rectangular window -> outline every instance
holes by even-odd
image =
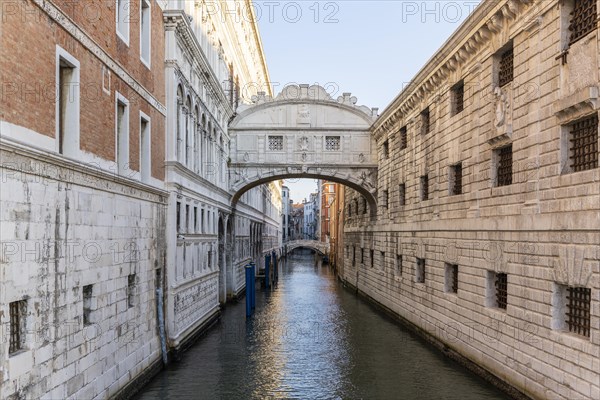
[[[389,157],[389,142],[387,139],[383,144],[383,157],[384,159],[388,159]]]
[[[419,258],[416,259],[415,279],[417,283],[424,283],[425,281],[425,259]]]
[[[352,257],[352,264],[355,265],[356,257],[356,246],[353,246]]]
[[[569,30],[571,33],[569,41],[569,45],[571,45],[584,37],[589,33],[595,30],[598,22],[597,15],[597,0],[575,0],[573,3],[573,9],[570,14],[571,16],[569,26]]]
[[[328,151],[339,151],[340,149],[340,136],[326,136],[325,145],[325,149]]]
[[[460,163],[450,167],[449,187],[450,195],[457,195],[462,194],[462,163]]]
[[[190,211],[190,207],[191,206],[187,205],[185,207],[185,216],[184,229],[186,233],[189,233],[189,227],[190,229],[189,223]]]
[[[514,57],[512,43],[509,49],[503,51],[499,57],[498,78],[498,86],[502,87],[509,83],[513,80],[513,64]]]
[[[591,289],[583,287],[575,287],[558,284],[554,284],[554,292],[552,298],[552,328],[555,329],[566,331],[587,337],[590,337],[591,297]]]
[[[283,136],[268,136],[268,149],[271,151],[283,151]]]
[[[373,268],[374,266],[374,250],[370,250],[370,267]]]
[[[569,148],[570,170],[575,172],[598,168],[598,114],[594,115],[576,122],[570,127],[569,140]]]
[[[512,149],[512,144],[511,144],[496,150],[496,186],[504,186],[512,184],[512,162],[513,158]]]
[[[401,183],[399,186],[399,204],[400,206],[404,206],[406,203],[406,187],[405,183]]]
[[[421,189],[421,200],[424,201],[429,199],[429,185],[428,176],[427,174],[420,177]]]
[[[134,307],[135,303],[136,285],[136,274],[129,274],[128,277],[127,294],[128,304],[128,308],[130,308]]]
[[[451,92],[451,114],[454,115],[458,114],[462,112],[464,108],[464,81],[462,80],[456,84],[452,87]]]
[[[209,250],[208,253],[208,269],[212,270],[212,262],[213,254],[212,256],[213,251],[211,250]]]
[[[181,231],[181,204],[182,203],[178,202],[176,204],[176,227],[177,233],[180,233]]]
[[[367,201],[363,196],[362,201],[363,211],[363,215],[366,214],[367,214],[368,209],[367,202]]]
[[[352,209],[351,204],[348,204],[348,217],[351,217],[352,213]]]
[[[56,127],[57,131],[56,136],[58,147],[58,153],[69,156],[77,156],[79,150],[80,122],[79,114],[80,110],[79,62],[62,49],[57,46],[57,76],[56,117]]]
[[[92,323],[91,317],[92,303],[93,289],[93,285],[87,285],[82,287],[83,309],[83,326],[88,325]]]
[[[151,51],[151,15],[150,0],[141,0],[140,31],[140,57],[143,62],[149,67],[151,58],[150,59]]]
[[[361,255],[360,260],[361,264],[364,264],[364,250],[365,249],[361,248]]]
[[[396,255],[396,275],[397,277],[401,277],[402,276],[403,268],[403,256],[401,255]]]
[[[151,173],[151,148],[150,125],[150,120],[146,117],[142,116],[140,119],[140,170],[141,178],[142,182],[148,183],[150,181]]]
[[[420,114],[421,122],[421,133],[424,134],[428,134],[431,130],[431,125],[430,110],[428,106],[427,108],[423,110]]]
[[[458,265],[455,265],[446,263],[445,268],[445,292],[452,293],[457,293],[458,289]]]
[[[382,207],[387,208],[388,208],[389,204],[389,194],[388,190],[383,190]]]
[[[407,127],[405,126],[401,128],[399,133],[400,137],[399,138],[400,146],[400,150],[406,149],[407,147]]]
[[[125,44],[129,45],[129,36],[130,14],[131,7],[130,0],[116,0],[116,28],[117,34]]]
[[[201,221],[200,225],[201,233],[204,233],[205,229],[204,220],[205,220],[204,215],[204,209],[202,209],[201,212]]]
[[[117,143],[116,150],[116,156],[118,173],[122,175],[126,174],[129,168],[129,113],[127,100],[118,94],[117,95],[116,118],[116,139]]]
[[[508,294],[507,285],[507,273],[496,273],[495,276],[496,301],[496,305],[498,308],[505,309],[507,308],[507,292]]]
[[[21,300],[9,303],[10,324],[9,355],[11,355],[25,348],[26,328],[27,300]]]

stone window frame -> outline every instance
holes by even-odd
[[[463,179],[464,171],[462,168],[462,162],[458,162],[453,164],[449,166],[448,171],[448,194],[451,196],[460,195],[464,193],[463,188],[463,184],[464,180]],[[460,169],[460,183],[458,193],[457,190],[456,179],[458,175]]]
[[[267,149],[268,151],[272,151],[283,152],[285,147],[284,140],[284,136],[282,135],[268,135],[267,138]]]
[[[26,350],[27,350],[27,317],[28,299],[21,299],[9,303],[9,348],[8,353],[9,357],[16,355]]]
[[[572,148],[572,132],[573,126],[577,123],[587,119],[592,118],[596,115],[596,119],[599,119],[597,112],[594,112],[560,126],[560,152],[561,174],[568,174],[596,170],[597,168],[586,169],[579,171],[573,171],[571,156]],[[598,137],[597,152],[600,152],[600,133],[598,133]],[[598,162],[600,165],[600,154],[598,154]]]
[[[140,0],[140,15],[139,19],[140,25],[140,59],[145,66],[149,69],[151,69],[152,41],[152,11],[151,0]],[[147,54],[144,56],[145,48],[147,48]],[[147,31],[143,30],[145,25],[148,29]],[[145,16],[147,19],[146,21]]]
[[[458,294],[458,264],[445,263],[445,277],[444,292],[451,294]]]
[[[554,282],[553,287],[551,303],[552,305],[552,313],[551,328],[554,330],[563,332],[567,334],[586,339],[590,339],[592,327],[591,322],[591,289],[576,285],[573,286],[566,284]],[[589,299],[587,321],[587,332],[580,333],[576,331],[575,327],[570,326],[569,318],[570,304],[573,299],[569,299],[569,290],[574,288],[585,289],[589,289]]]
[[[335,152],[342,151],[342,140],[341,136],[337,135],[327,135],[326,137],[325,135],[324,147],[324,151],[331,152]]]
[[[408,148],[408,133],[407,135],[408,129],[406,125],[402,127],[401,127],[399,131],[399,150],[403,150]]]
[[[140,180],[145,183],[149,183],[151,179],[152,175],[152,129],[151,118],[141,110],[139,111],[140,129],[140,136],[139,143],[140,149],[139,153],[140,157],[139,164],[140,176]],[[145,129],[141,128],[145,125]]]
[[[129,169],[129,161],[130,153],[129,149],[130,135],[129,128],[130,104],[129,100],[120,93],[116,91],[115,92],[115,159],[117,166],[117,173],[125,176]],[[119,120],[119,107],[124,106],[124,111],[121,120]]]
[[[512,39],[508,41],[495,52],[492,57],[492,87],[504,87],[508,85],[513,82],[515,77],[514,70],[515,65],[514,62],[514,42]],[[502,59],[505,54],[511,50],[513,55],[512,72],[512,80],[505,82],[500,82],[500,72]],[[501,85],[499,84],[504,83]]]
[[[508,275],[506,272],[486,270],[485,305],[486,307],[495,309],[499,311],[506,312],[508,303]],[[499,290],[497,284],[500,275],[506,276],[506,295],[499,293]],[[500,307],[498,300],[500,294],[501,295],[505,297],[505,301],[506,307]]]
[[[64,121],[66,126],[61,133],[61,95],[55,95],[55,130],[56,152],[70,157],[77,158],[80,154],[80,120],[81,98],[80,89],[81,85],[80,74],[81,69],[79,60],[72,55],[63,48],[56,44],[55,55],[56,60],[55,71],[55,80],[57,87],[61,84],[61,70],[66,67],[72,69],[71,75],[69,80],[68,101],[64,111],[69,115],[65,115]],[[64,133],[64,137],[60,134]]]
[[[453,85],[450,90],[450,105],[451,109],[450,116],[455,116],[463,112],[465,108],[465,84],[464,79],[461,79]]]
[[[511,186],[514,182],[514,173],[515,175],[514,166],[514,151],[512,142],[508,142],[492,149],[492,158],[491,167],[492,183],[493,187],[500,187]],[[512,178],[510,183],[504,183],[500,184],[498,177],[498,171],[500,167],[501,157],[501,151],[510,146],[511,148],[512,159],[511,170],[512,174]]]
[[[117,36],[123,41],[123,43],[129,47],[130,41],[130,28],[131,22],[130,13],[132,8],[131,4],[131,0],[115,0],[115,14],[116,18],[115,21],[116,27],[115,27]]]

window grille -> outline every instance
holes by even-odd
[[[367,214],[367,202],[365,198],[363,197],[362,201],[363,207],[363,214]]]
[[[451,290],[453,293],[457,293],[458,289],[458,265],[451,265]]]
[[[389,142],[387,139],[383,144],[383,155],[384,159],[388,159],[389,157]]]
[[[569,332],[573,332],[585,336],[590,336],[590,320],[591,298],[591,288],[575,287],[569,287],[567,296],[568,304],[566,315]]]
[[[407,147],[407,127],[405,126],[400,129],[400,150],[406,149]]]
[[[462,193],[462,164],[458,164],[452,167],[452,179],[451,194],[453,195],[457,195]]]
[[[499,74],[499,86],[501,87],[513,81],[513,60],[514,58],[512,46],[510,49],[505,51],[500,57]]]
[[[269,136],[268,139],[268,149],[271,151],[283,151],[283,136]]]
[[[423,134],[428,134],[431,130],[431,123],[430,112],[429,107],[427,108],[421,112],[421,116],[422,130]]]
[[[10,354],[14,353],[24,348],[25,330],[25,321],[27,309],[27,304],[26,299],[9,303],[10,323],[9,353]]]
[[[428,200],[429,198],[429,192],[428,175],[424,175],[422,176],[421,177],[421,200]]]
[[[512,144],[507,146],[503,147],[498,150],[497,175],[497,186],[503,186],[512,184]]]
[[[570,139],[571,149],[570,156],[571,164],[571,168],[574,172],[598,168],[598,117],[596,113],[593,116],[577,122],[572,126]]]
[[[496,285],[496,298],[498,308],[507,309],[507,274],[503,273],[497,273],[496,276],[495,287]]]
[[[419,258],[417,258],[416,280],[419,283],[424,283],[425,281],[425,259]]]
[[[571,18],[569,26],[569,30],[571,34],[569,42],[570,45],[576,42],[597,28],[597,13],[596,4],[597,0],[575,0],[573,10],[570,14]]]
[[[455,115],[463,111],[464,107],[464,83],[465,82],[461,81],[452,89],[453,99],[454,104],[453,105],[453,109],[454,113],[453,114]]]
[[[397,255],[396,258],[396,262],[397,276],[402,276],[403,268],[403,256],[401,255]]]
[[[399,204],[400,206],[404,206],[406,203],[406,187],[404,183],[403,183],[399,185]]]
[[[389,193],[388,190],[384,190],[383,193],[383,202],[382,206],[385,208],[388,208]]]
[[[340,137],[338,136],[326,136],[325,147],[326,151],[339,151],[340,149]]]

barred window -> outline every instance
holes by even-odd
[[[569,141],[570,143],[570,152],[571,170],[575,172],[598,168],[598,114],[594,115],[574,123],[571,128]]]
[[[496,150],[497,154],[496,175],[496,186],[504,186],[512,184],[512,144],[501,148]]]
[[[384,159],[388,159],[389,157],[389,142],[387,139],[383,144],[383,157]]]
[[[591,288],[575,287],[569,287],[567,295],[568,305],[567,303],[566,321],[570,332],[589,337],[590,335],[590,321],[591,299]]]
[[[352,259],[352,264],[355,265],[356,257],[356,246],[353,246]]]
[[[383,190],[382,207],[387,208],[388,208],[389,193],[388,190]]]
[[[9,351],[9,355],[24,349],[25,345],[26,326],[25,326],[27,310],[27,300],[21,300],[9,303],[10,325]]]
[[[326,136],[325,145],[326,150],[329,151],[339,151],[340,149],[340,136]]]
[[[361,264],[364,264],[364,248],[361,248],[361,255],[360,259]]]
[[[455,195],[462,194],[462,163],[460,163],[450,167],[450,173],[451,171],[449,183],[450,187],[450,195]]]
[[[495,282],[496,294],[496,304],[498,308],[505,309],[507,308],[507,273],[497,273]]]
[[[283,151],[283,136],[269,136],[268,139],[268,149],[271,151]]]
[[[136,281],[136,274],[129,274],[128,277],[127,295],[128,301],[128,307],[130,308],[134,307],[135,303]]]
[[[454,264],[448,264],[447,262],[445,270],[445,291],[451,293],[457,293],[458,289],[458,265]]]
[[[402,276],[403,268],[403,256],[401,255],[396,255],[396,276],[400,277]]]
[[[407,147],[407,127],[405,126],[401,128],[399,132],[400,150],[406,149]]]
[[[399,186],[399,204],[400,206],[404,206],[406,203],[406,187],[405,183],[401,183]]]
[[[500,57],[499,70],[498,81],[500,87],[504,86],[509,83],[513,81],[513,62],[514,58],[512,45],[510,48],[502,53]]]
[[[417,258],[417,262],[416,266],[415,277],[416,282],[420,283],[424,283],[425,281],[425,259],[419,258]]]
[[[430,132],[431,130],[431,124],[430,111],[428,106],[426,109],[421,112],[421,130],[422,134],[426,134]]]
[[[462,80],[456,84],[451,90],[452,111],[452,115],[456,115],[463,111],[464,107],[464,81]]]
[[[428,176],[427,174],[420,177],[421,187],[421,200],[428,200],[429,198],[429,185]]]
[[[573,4],[573,11],[570,13],[571,17],[569,26],[569,30],[571,33],[569,43],[571,45],[584,37],[589,33],[596,29],[597,25],[597,0],[575,0]]]
[[[92,299],[93,291],[93,285],[87,285],[82,287],[83,307],[83,325],[87,325],[91,324]]]

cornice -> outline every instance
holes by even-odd
[[[438,86],[449,78],[450,74],[473,58],[480,50],[488,45],[494,35],[502,30],[506,21],[513,21],[535,2],[541,0],[484,0],[432,57],[416,75],[406,88],[400,93],[384,111],[371,128],[376,137],[392,129],[407,115],[415,110],[425,98],[427,93]]]
[[[232,116],[234,111],[229,103],[227,98],[221,85],[207,58],[198,41],[188,18],[183,10],[165,10],[163,13],[163,18],[165,25],[165,30],[175,30],[186,46],[185,47],[193,56],[200,66],[201,71],[200,75],[207,80],[211,87],[211,91],[221,102],[227,116]]]

